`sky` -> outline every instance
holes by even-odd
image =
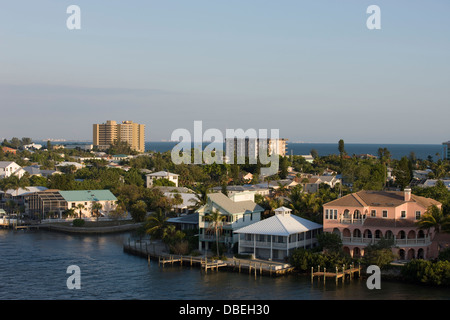
[[[146,141],[169,140],[174,129],[184,128],[193,133],[195,121],[202,121],[204,128],[227,129],[278,129],[280,137],[296,141],[333,143],[343,138],[346,143],[412,143],[439,144],[450,139],[449,121],[450,109],[450,2],[446,0],[417,1],[413,0],[347,0],[343,1],[327,0],[160,0],[156,1],[82,0],[2,1],[0,8],[0,138],[29,137],[36,139],[92,140],[92,124],[114,120],[119,122],[129,120],[146,125]],[[65,12],[70,5],[79,5],[81,30],[69,30],[65,22],[72,14]],[[371,4],[380,7],[380,30],[370,30],[365,23],[372,14],[365,12]]]

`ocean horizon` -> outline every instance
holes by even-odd
[[[413,151],[417,159],[427,159],[430,155],[434,161],[442,159],[443,153],[443,144],[406,144],[372,143],[345,143],[345,149],[348,155],[355,155],[368,154],[378,156],[378,148],[387,148],[391,154],[391,159],[400,159],[404,156],[409,157]],[[320,157],[334,154],[339,154],[338,147],[338,143],[332,143],[288,142],[287,144],[286,155],[309,155],[313,149],[317,151]],[[171,150],[181,142],[174,141],[145,141],[145,148],[146,152],[158,152],[163,153]],[[84,140],[76,140],[71,141],[52,141],[53,144],[92,144],[92,141]],[[203,142],[202,147],[203,148],[212,142]],[[47,141],[36,141],[34,142],[43,144]],[[222,150],[225,150],[224,145]]]
[[[392,159],[400,159],[404,156],[409,157],[413,151],[417,159],[427,159],[430,155],[434,161],[442,158],[443,150],[442,144],[396,144],[374,143],[345,143],[345,150],[349,156],[355,155],[368,154],[378,156],[378,148],[387,148],[391,154]],[[338,143],[291,143],[287,143],[286,155],[309,155],[314,148],[320,156],[325,156],[335,154],[339,154],[338,147]],[[161,153],[172,150],[180,142],[170,141],[149,141],[145,143],[146,151],[160,152]],[[206,146],[211,142],[203,142],[203,148]]]

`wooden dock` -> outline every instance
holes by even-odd
[[[0,222],[0,227],[5,229],[20,230],[26,230],[39,229],[39,225],[37,224],[22,224],[12,223],[1,221]]]
[[[312,266],[311,268],[311,281],[313,282],[315,276],[319,279],[323,278],[324,282],[325,282],[327,278],[334,278],[336,282],[337,283],[339,279],[340,279],[344,280],[347,276],[351,279],[357,274],[359,278],[361,274],[361,266],[355,267],[352,263],[347,269],[345,265],[344,264],[341,270],[337,267],[331,272],[325,268],[323,268],[321,272],[321,269],[319,265],[316,272]]]
[[[157,260],[159,266],[164,268],[167,265],[172,265],[191,266],[200,267],[201,271],[208,272],[208,270],[215,271],[222,269],[235,272],[252,274],[256,277],[258,275],[264,275],[273,276],[284,275],[294,270],[289,264],[264,260],[260,260],[238,259],[234,258],[227,260],[215,260],[202,256],[194,256],[174,255],[168,254],[152,243],[144,241],[129,241],[123,248],[125,252],[147,258],[150,267],[150,260]]]

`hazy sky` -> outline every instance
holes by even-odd
[[[342,138],[347,143],[440,143],[450,139],[450,0],[421,1],[307,0],[160,0],[156,1],[94,0],[32,0],[26,1],[2,1],[0,14],[0,138],[24,137],[43,138],[92,139],[92,124],[113,120],[119,121],[128,120],[146,124],[146,141],[168,139],[176,128],[185,128],[193,132],[193,120],[203,120],[203,128],[279,129],[281,137],[294,141],[317,142],[336,142]],[[68,30],[66,8],[74,3],[81,8],[81,30]],[[381,30],[368,30],[366,8],[373,3],[381,8]]]

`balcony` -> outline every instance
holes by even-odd
[[[395,239],[394,237],[394,246],[424,246],[429,245],[431,244],[431,240],[428,236],[423,238],[403,239]],[[365,245],[374,244],[380,241],[382,239],[378,238],[374,238],[354,237],[342,237],[342,243],[345,245],[361,245],[361,244]]]
[[[356,219],[350,218],[340,218],[339,221],[339,223],[346,224],[353,224],[362,225],[364,223],[365,219],[366,218],[360,218]]]

